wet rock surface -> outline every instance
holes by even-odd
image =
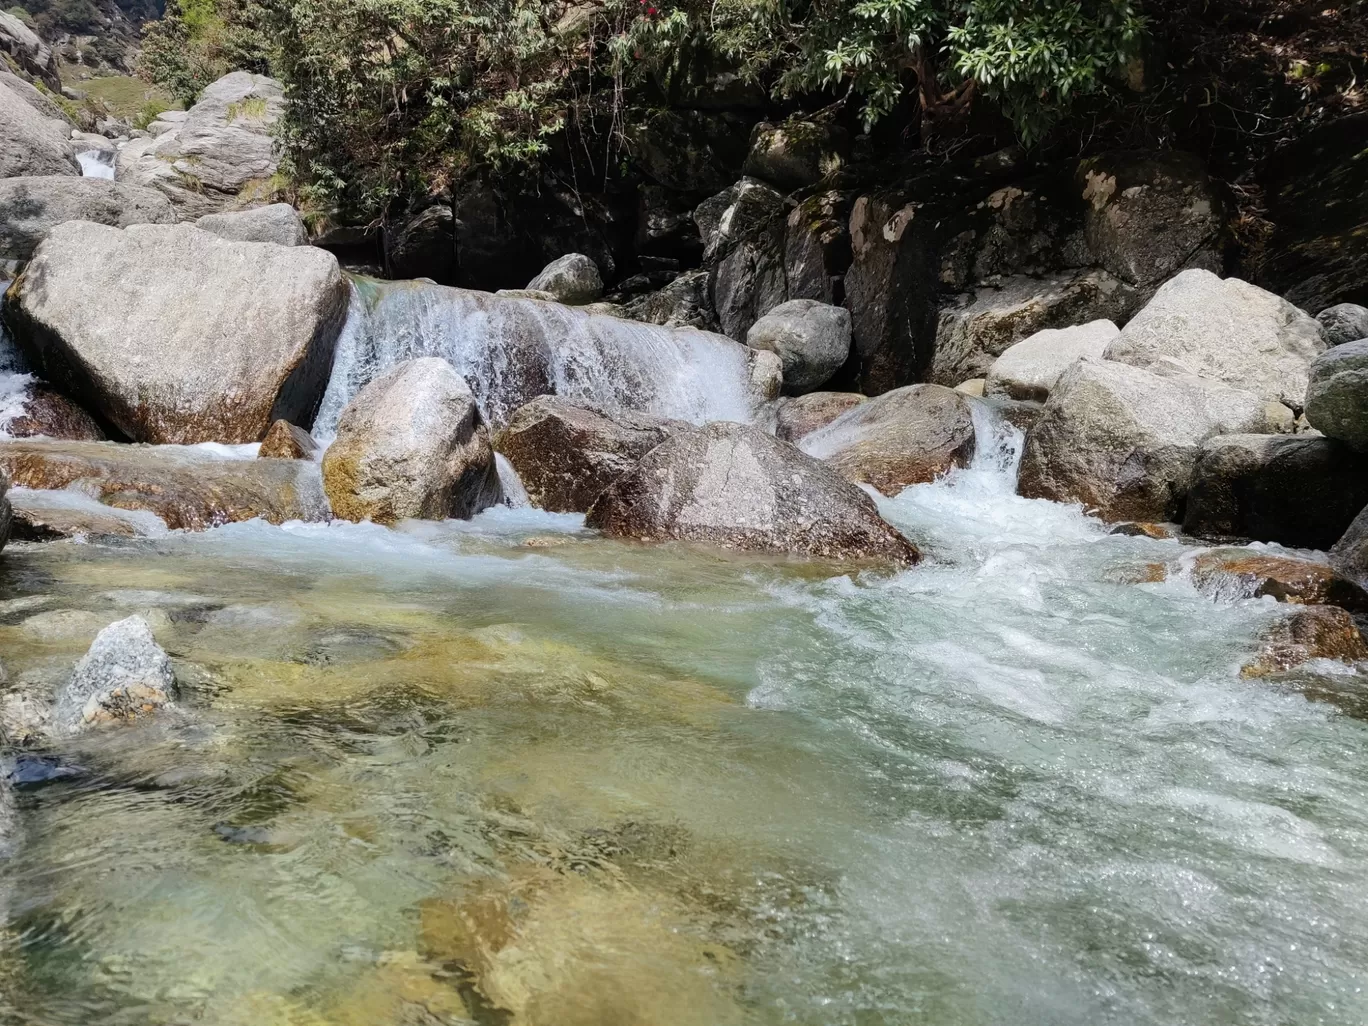
[[[1326,659],[1351,664],[1368,661],[1368,646],[1353,617],[1344,609],[1333,606],[1310,605],[1276,621],[1264,630],[1257,656],[1242,667],[1241,676],[1248,678],[1261,678],[1288,672],[1313,660]]]
[[[807,434],[799,444],[803,451],[821,460],[848,481],[869,484],[888,497],[912,485],[928,483],[955,468],[966,466],[975,454],[976,438],[969,398],[939,385],[915,385],[898,389],[854,406],[820,430]]]
[[[405,362],[369,383],[343,411],[335,438],[324,455],[322,467],[324,486],[336,517],[387,523],[406,518],[433,519],[468,518],[502,499],[488,432],[471,390],[446,360],[430,357]]]
[[[1196,536],[1214,538],[1244,538],[1299,548],[1330,549],[1368,503],[1368,459],[1337,440],[1317,436],[1261,435],[1227,435],[1205,442],[1195,465],[1184,518],[1184,531]]]
[[[1191,569],[1191,577],[1198,590],[1210,596],[1230,600],[1270,596],[1280,602],[1307,605],[1332,605],[1356,612],[1368,611],[1368,592],[1338,574],[1330,565],[1297,558],[1238,549],[1208,551],[1196,557]]]
[[[53,721],[56,730],[68,734],[147,718],[174,702],[177,695],[176,680],[168,656],[155,641],[146,621],[135,616],[110,625],[101,631],[58,695]]]
[[[781,401],[776,412],[776,436],[782,440],[796,443],[809,434],[826,426],[852,408],[867,401],[866,397],[857,393],[841,392],[812,392],[805,395],[787,398]]]
[[[309,432],[286,420],[276,420],[268,431],[258,452],[258,458],[308,460],[313,460],[320,454],[320,448],[317,442]]]
[[[791,446],[751,428],[733,424],[712,424],[701,430],[679,434],[653,449],[636,467],[609,487],[591,507],[585,523],[612,536],[645,541],[680,540],[745,550],[795,554],[827,559],[887,560],[908,565],[919,558],[916,548],[881,518],[869,497],[830,469]]]
[[[515,467],[533,505],[554,512],[586,512],[605,489],[640,461],[649,451],[679,431],[691,429],[692,425],[638,414],[608,416],[599,411],[573,405],[553,397],[542,397],[516,411],[507,426],[495,436],[494,447]]]
[[[300,461],[274,460],[226,460],[193,448],[140,446],[101,442],[27,441],[0,441],[0,465],[16,485],[33,489],[63,489],[74,487],[105,504],[126,510],[144,510],[161,518],[170,529],[201,530],[218,525],[262,517],[276,524],[289,520],[324,521],[329,514],[317,465]]]

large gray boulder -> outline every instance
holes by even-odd
[[[1100,359],[1108,346],[1121,333],[1116,324],[1107,320],[1098,320],[1064,329],[1045,329],[1010,347],[995,361],[987,374],[983,394],[1025,400],[1044,401],[1062,374],[1078,359],[1089,357]]]
[[[61,733],[74,734],[85,730],[143,719],[172,704],[177,696],[176,680],[168,655],[156,642],[147,623],[142,617],[134,616],[109,625],[100,632],[59,693],[53,715],[53,726]]]
[[[1124,322],[1139,304],[1138,290],[1103,270],[1089,269],[1040,277],[1021,275],[1004,278],[991,287],[982,287],[954,298],[940,313],[930,380],[952,387],[964,381],[985,376],[996,360],[1009,348],[1045,329],[1059,329],[1097,320]]]
[[[240,211],[230,211],[202,216],[195,222],[196,227],[232,241],[268,243],[287,246],[300,246],[308,243],[308,233],[297,210],[289,203],[277,203]]]
[[[189,225],[137,225],[122,230],[84,222],[70,222],[53,229],[5,300],[4,313],[12,332],[46,378],[81,400],[134,441],[186,443],[209,441],[240,443],[259,441],[275,419],[309,426],[330,372],[334,344],[346,315],[349,292],[335,257],[319,249],[232,242]]]
[[[469,386],[444,358],[428,357],[403,362],[364,387],[344,410],[338,423],[337,434],[325,453],[322,466],[324,486],[336,517],[389,523],[406,518],[430,519],[467,518],[502,500],[489,434]]]
[[[272,182],[278,167],[272,130],[284,107],[283,87],[274,79],[241,71],[232,73],[207,87],[182,121],[171,122],[157,135],[131,141],[120,152],[116,169],[117,180],[161,190],[188,219],[262,201],[273,191]]]
[[[549,292],[557,301],[570,305],[582,305],[596,302],[603,294],[603,283],[598,266],[590,257],[572,252],[549,263],[527,286],[528,290]]]
[[[120,228],[143,223],[169,224],[176,221],[175,211],[166,197],[157,191],[96,178],[56,176],[0,178],[0,260],[27,261],[50,230],[59,224],[71,221],[87,221]]]
[[[703,261],[711,270],[710,285],[714,309],[723,334],[741,341],[755,321],[787,299],[784,265],[785,212],[782,194],[766,183],[746,177],[737,184],[700,205],[694,214],[705,246]]]
[[[856,405],[823,428],[807,435],[798,443],[801,450],[823,461],[848,481],[869,484],[885,495],[894,496],[911,485],[931,482],[955,468],[966,466],[975,454],[976,438],[970,400],[960,393],[939,385],[921,384],[898,389]]]
[[[1321,327],[1322,339],[1329,348],[1368,338],[1368,308],[1355,304],[1345,303],[1330,307],[1320,312],[1316,318]]]
[[[1238,279],[1222,279],[1207,270],[1186,270],[1162,286],[1151,300],[1122,330],[1121,336],[1106,349],[1106,359],[1146,368],[1164,360],[1176,360],[1196,375],[1212,378],[1299,410],[1305,400],[1311,362],[1325,349],[1316,320],[1276,295]]]
[[[1368,589],[1368,506],[1364,507],[1330,551],[1330,562],[1338,574]]]
[[[916,548],[881,517],[868,495],[796,448],[754,428],[734,423],[713,423],[700,430],[678,433],[649,452],[639,464],[605,490],[587,514],[586,524],[613,536],[643,541],[680,540],[743,550],[795,554],[827,559],[878,560],[910,565],[920,559]]]
[[[1368,339],[1337,345],[1320,356],[1312,363],[1305,402],[1305,415],[1311,425],[1329,437],[1339,439],[1362,451],[1368,451]]]
[[[1296,548],[1328,549],[1335,544],[1368,502],[1368,457],[1331,438],[1313,435],[1224,435],[1205,442],[1195,466],[1183,524],[1186,534],[1209,538],[1244,538]]]
[[[8,71],[0,71],[0,86],[9,90],[23,99],[44,117],[50,120],[64,122],[66,118],[62,110],[52,98],[24,79]],[[112,147],[112,142],[105,140]]]
[[[22,176],[60,175],[77,176],[80,172],[69,137],[70,125],[46,117],[32,106],[25,98],[6,87],[0,85],[0,179]]]
[[[1222,206],[1201,160],[1189,153],[1114,152],[1085,160],[1078,166],[1077,181],[1085,207],[1085,234],[1094,260],[1117,278],[1149,292],[1183,269],[1198,268],[1219,272],[1222,268],[1220,237],[1223,226]]]
[[[1168,365],[1159,367],[1163,374],[1115,362],[1085,359],[1075,362],[1059,380],[1036,424],[1028,434],[1020,471],[1019,490],[1022,496],[1083,504],[1105,520],[1170,521],[1179,516],[1202,443],[1219,434],[1268,433],[1269,420],[1264,401],[1253,393],[1236,390],[1215,381],[1194,377]]]
[[[799,395],[817,389],[828,381],[847,361],[851,344],[851,315],[846,309],[807,299],[796,299],[780,304],[755,322],[745,336],[749,348],[774,352],[782,362],[784,391],[790,395]]]
[[[750,149],[743,168],[744,174],[766,181],[786,191],[790,191],[814,185],[824,177],[839,170],[849,147],[848,135],[839,127],[808,122],[792,122],[779,126],[761,121],[752,131]]]
[[[798,203],[788,215],[785,236],[785,276],[788,296],[792,299],[810,299],[836,305],[843,291],[843,279],[851,263],[852,253],[849,229],[851,198],[839,192],[829,191],[809,197]]]
[[[586,512],[601,493],[616,479],[634,467],[646,453],[678,431],[688,429],[691,425],[643,414],[621,413],[610,417],[599,411],[575,405],[553,396],[543,396],[520,408],[494,439],[494,448],[507,458],[517,472],[534,506],[554,512]]]
[[[40,37],[15,16],[7,11],[0,11],[0,53],[6,54],[20,70],[44,82],[50,88],[55,90],[61,87],[57,63],[51,50]]]

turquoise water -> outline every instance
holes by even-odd
[[[104,623],[141,611],[174,659],[184,691],[179,714],[152,726],[71,742],[19,760],[17,851],[0,869],[0,1023],[51,1026],[110,1024],[813,1024],[967,1026],[1364,1023],[1368,1003],[1368,725],[1282,681],[1245,682],[1238,673],[1276,609],[1270,602],[1212,603],[1180,579],[1136,585],[1146,564],[1181,562],[1179,543],[1115,537],[1073,509],[1013,498],[1006,475],[985,467],[907,492],[884,509],[929,555],[922,567],[896,574],[611,542],[585,532],[577,518],[501,509],[467,524],[234,527],[112,546],[63,543],[7,549],[0,572],[0,641],[12,693],[53,686]]]

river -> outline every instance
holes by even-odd
[[[113,545],[12,546],[0,565],[0,640],[11,682],[57,680],[86,647],[89,625],[142,611],[173,658],[184,690],[179,715],[19,760],[17,854],[0,868],[0,1023],[28,1026],[378,1026],[475,1022],[516,1026],[795,1024],[1006,1026],[1361,1024],[1368,1013],[1368,725],[1287,686],[1241,680],[1239,668],[1278,609],[1270,600],[1216,604],[1178,575],[1141,585],[1135,568],[1191,556],[1179,542],[1113,536],[1078,510],[1013,496],[1015,436],[1006,436],[953,476],[883,503],[884,514],[923,546],[928,561],[900,574],[610,542],[582,529],[582,518],[503,508],[459,524],[270,526],[257,522]]]

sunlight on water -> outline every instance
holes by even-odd
[[[140,612],[172,655],[184,690],[178,713],[157,723],[20,754],[14,857],[0,869],[0,1024],[286,1026],[425,1024],[889,1024],[1039,1026],[1363,1023],[1368,1005],[1368,726],[1276,685],[1238,679],[1272,603],[1211,603],[1183,582],[1124,584],[1126,567],[1181,559],[1180,544],[1114,536],[1077,510],[1012,495],[1016,435],[988,423],[973,466],[882,503],[885,514],[925,547],[925,564],[898,574],[606,542],[573,517],[505,507],[460,524],[266,526],[257,522],[115,546],[11,547],[0,566],[0,633],[11,690],[42,690],[58,683],[101,624]]]

